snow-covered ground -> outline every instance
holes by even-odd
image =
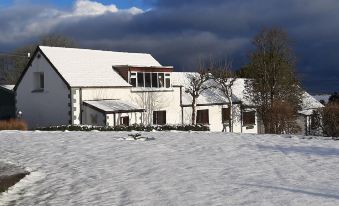
[[[254,135],[194,132],[156,132],[143,134],[156,139],[151,141],[127,141],[122,139],[130,133],[124,132],[26,132],[0,132],[0,158],[29,168],[31,174],[27,176],[7,192],[0,195],[0,205],[116,205],[254,205],[339,205],[339,141],[292,138],[270,135]]]

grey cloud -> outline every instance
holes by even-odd
[[[339,28],[336,23],[339,18],[339,1],[335,0],[248,0],[244,1],[230,0],[143,0],[152,5],[152,10],[136,15],[124,12],[114,13],[106,13],[102,15],[86,17],[76,17],[54,23],[47,32],[64,34],[78,40],[84,47],[100,49],[140,52],[149,52],[159,59],[163,65],[175,65],[177,70],[194,70],[193,66],[197,59],[209,56],[220,58],[230,57],[234,59],[234,65],[237,69],[248,61],[247,55],[251,50],[251,39],[262,27],[277,26],[281,27],[289,33],[298,59],[298,72],[307,87],[313,92],[338,90],[336,86],[339,75],[338,63],[339,39]],[[17,24],[17,28],[21,28],[28,22],[40,21],[41,12],[33,6],[12,15],[0,13],[0,26],[4,25],[4,32],[16,32],[13,26]],[[37,38],[37,34],[33,33],[21,39],[32,39]],[[43,21],[47,24],[51,21]],[[2,17],[7,18],[5,22]],[[4,35],[0,34],[0,39]],[[18,45],[8,44],[14,46]]]

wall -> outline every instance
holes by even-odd
[[[80,108],[80,103],[82,99],[82,101],[89,100],[112,99],[118,99],[135,104],[140,108],[145,108],[145,102],[143,99],[143,95],[145,92],[149,92],[149,90],[145,90],[128,87],[123,88],[82,88],[79,91],[80,95],[77,95],[77,91],[72,92],[72,96],[75,96],[74,101],[78,103],[73,104],[72,108],[75,108],[74,111],[80,111],[80,109],[77,110],[76,108]],[[162,89],[153,90],[152,94],[155,102],[155,106],[154,110],[166,110],[166,122],[169,124],[181,124],[181,118],[180,95],[180,87],[173,87],[173,89]],[[137,117],[133,116],[132,112],[130,119],[132,125],[134,122],[141,123],[141,118],[137,112]],[[75,112],[74,118],[80,118],[80,113]],[[118,113],[116,116],[116,124],[120,119]],[[142,119],[145,120],[147,115],[144,112]],[[78,121],[73,121],[76,125]],[[114,123],[112,121],[110,124]]]
[[[10,119],[11,118],[15,118],[15,97],[14,92],[9,91],[0,87],[0,120]]]
[[[57,125],[64,125],[69,123],[70,119],[69,111],[70,111],[69,105],[70,101],[68,96],[70,92],[66,85],[43,56],[39,58],[35,58],[25,74],[17,88],[17,94],[16,98],[17,102],[17,110],[22,112],[22,117],[28,124],[30,128]],[[44,72],[44,76],[45,82],[44,87],[44,91],[40,92],[34,92],[35,86],[33,72]]]
[[[209,109],[209,122],[210,130],[216,132],[220,132],[223,130],[222,117],[222,108],[226,108],[229,106],[227,105],[212,105],[208,106],[197,106],[197,110]],[[258,124],[257,119],[257,114],[256,117],[256,124],[251,128],[242,125],[240,104],[234,104],[233,107],[233,132],[238,133],[256,133],[258,132],[257,127]],[[184,124],[190,124],[191,122],[192,111],[191,107],[184,107]],[[229,127],[227,127],[227,132],[229,132]]]
[[[83,113],[83,124],[86,125],[104,126],[106,125],[106,121],[105,114],[102,113],[89,107],[84,105],[83,108],[84,112]]]
[[[107,114],[107,125],[110,126],[114,126],[114,116],[115,118],[115,122],[116,126],[119,125],[121,125],[120,118],[121,117],[129,116],[127,117],[129,117],[130,125],[137,124],[141,124],[142,122],[142,113],[138,112],[134,112],[132,113],[118,113],[114,115],[115,114]]]

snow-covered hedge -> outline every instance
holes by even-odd
[[[209,131],[209,127],[204,125],[156,125],[154,126],[138,124],[134,124],[134,125],[127,126],[121,125],[113,127],[109,126],[102,126],[80,125],[71,125],[53,126],[49,127],[37,128],[37,130],[46,131],[67,131],[65,130],[72,131],[90,131],[94,130],[103,131],[154,131],[152,130],[161,131],[177,130],[180,131]]]

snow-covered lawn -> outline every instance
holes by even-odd
[[[124,141],[120,137],[127,137],[128,132],[27,132],[7,131],[0,133],[0,158],[29,168],[32,172],[6,193],[0,194],[0,205],[157,205],[284,205],[339,205],[339,141],[292,138],[270,135],[248,135],[198,132],[156,132],[143,134],[156,139],[151,141]]]

